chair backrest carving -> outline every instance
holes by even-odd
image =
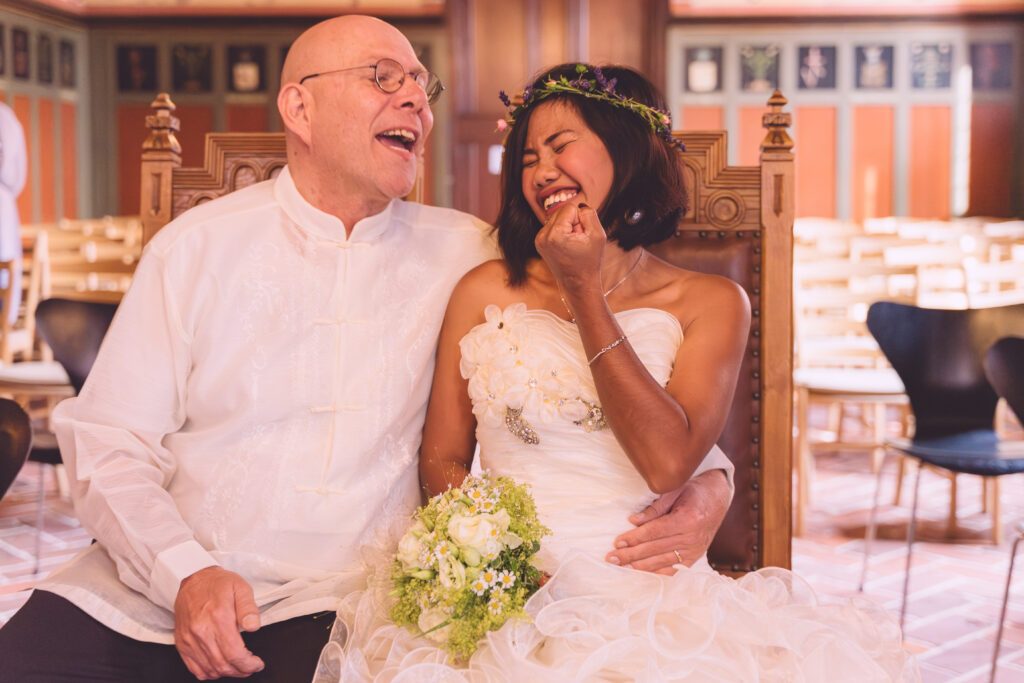
[[[687,146],[683,156],[691,204],[674,237],[655,247],[656,254],[681,267],[726,276],[743,286],[752,304],[752,322],[749,340],[729,418],[719,444],[736,465],[736,491],[730,511],[709,553],[712,564],[722,572],[740,573],[766,566],[790,566],[791,511],[792,337],[792,235],[794,213],[792,140],[788,136],[789,115],[781,110],[787,101],[777,91],[769,101],[769,111],[762,117],[766,130],[759,167],[734,167],[727,165],[727,138],[725,130],[677,133]]]
[[[688,147],[683,158],[692,203],[674,236],[654,250],[663,258],[686,268],[725,275],[741,284],[751,298],[753,317],[749,342],[730,416],[720,444],[736,465],[736,493],[726,521],[710,552],[712,562],[719,570],[737,574],[769,565],[789,567],[791,530],[792,314],[793,143],[787,132],[791,116],[783,111],[786,99],[776,91],[763,118],[766,129],[759,166],[734,167],[727,164],[727,137],[724,131],[678,133]],[[178,127],[169,98],[161,95],[152,105],[156,113],[146,120],[152,132],[143,153],[142,216],[147,241],[161,227],[190,206],[231,191],[233,183],[248,183],[270,177],[285,161],[283,134],[209,134],[204,169],[180,168],[180,148],[174,135]]]

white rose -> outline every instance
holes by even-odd
[[[490,542],[504,534],[510,522],[510,518],[505,510],[500,510],[494,514],[482,514],[474,516],[453,515],[449,522],[447,530],[450,538],[460,547],[469,548],[478,552],[484,554]]]
[[[440,625],[449,620],[449,616],[441,610],[436,608],[422,610],[417,621],[417,625],[423,634],[429,639],[440,644],[446,642],[451,630],[451,624],[438,628]]]
[[[459,560],[453,557],[447,557],[439,562],[438,571],[438,577],[439,581],[443,587],[457,590],[463,588],[466,583],[466,568]]]
[[[420,557],[423,550],[423,546],[418,536],[410,529],[401,539],[398,546],[397,558],[403,565],[406,569],[413,568],[422,568],[420,561]]]

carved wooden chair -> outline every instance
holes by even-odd
[[[791,531],[792,317],[792,235],[794,208],[793,144],[787,132],[791,115],[782,111],[786,99],[776,91],[763,120],[767,130],[759,166],[737,167],[727,165],[727,139],[725,131],[677,133],[687,146],[684,159],[692,206],[680,223],[677,234],[655,249],[661,257],[687,268],[726,275],[742,285],[750,297],[753,310],[752,328],[734,403],[720,444],[736,465],[736,492],[731,508],[710,552],[712,564],[720,571],[737,574],[768,566],[789,567]],[[207,135],[204,168],[181,168],[180,147],[175,136],[180,124],[173,114],[174,106],[167,95],[159,95],[145,124],[151,130],[142,152],[141,213],[146,240],[186,209],[239,188],[273,177],[286,163],[284,135],[215,133]],[[413,196],[420,197],[419,182]]]

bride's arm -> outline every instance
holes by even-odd
[[[586,256],[594,250],[593,243],[603,241],[603,230],[592,208],[579,211],[583,234],[559,238],[554,229],[538,237],[538,247],[563,287],[577,323],[591,367],[602,408],[609,425],[627,455],[653,492],[662,493],[678,488],[689,479],[721,434],[729,411],[749,327],[750,309],[746,295],[738,285],[724,278],[701,276],[699,297],[691,297],[690,309],[686,313],[686,326],[668,386],[663,389],[648,372],[627,342],[599,353],[623,335],[600,290],[600,279],[584,274]],[[561,258],[561,264],[552,264],[551,260]]]
[[[427,498],[452,487],[458,487],[469,473],[476,444],[475,437],[476,422],[468,392],[467,381],[460,373],[460,341],[469,330],[484,320],[480,293],[487,290],[487,282],[493,279],[496,262],[489,262],[468,273],[458,284],[452,294],[440,332],[433,380],[420,452],[419,471],[422,490]]]

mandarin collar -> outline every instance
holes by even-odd
[[[392,212],[397,200],[393,200],[379,213],[362,219],[355,224],[351,236],[347,235],[344,223],[338,218],[319,209],[308,202],[299,192],[290,173],[289,168],[285,165],[277,176],[274,187],[275,198],[288,216],[302,230],[321,240],[337,243],[371,243],[380,238],[387,230],[391,223]]]

